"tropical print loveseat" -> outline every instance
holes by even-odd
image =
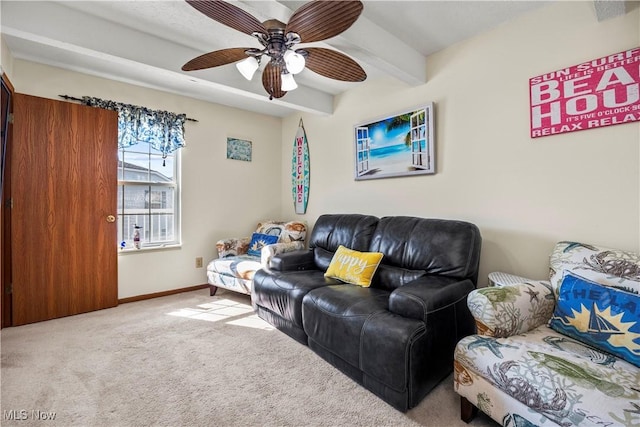
[[[640,426],[640,256],[635,253],[572,242],[558,242],[550,256],[550,281],[527,280],[522,283],[484,288],[473,291],[468,298],[468,306],[476,320],[478,334],[463,338],[456,347],[454,365],[454,387],[461,397],[461,418],[468,422],[479,409],[504,426]]]

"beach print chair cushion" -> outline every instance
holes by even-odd
[[[498,338],[474,335],[462,339],[456,349],[454,368],[454,384],[456,391],[492,418],[506,426],[543,426],[547,425],[586,426],[602,425],[615,426],[640,426],[640,370],[623,360],[561,334],[543,325],[527,333],[505,338]]]

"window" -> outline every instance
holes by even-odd
[[[167,245],[179,244],[180,240],[179,225],[179,156],[178,151],[171,152],[163,159],[162,152],[153,148],[149,142],[138,142],[137,144],[119,149],[118,162],[118,239],[123,249],[132,249],[135,229],[136,226],[140,227],[141,247],[161,247]]]
[[[369,172],[370,143],[369,134],[368,132],[370,130],[366,127],[358,127],[356,130],[356,139],[357,161],[357,177]]]
[[[175,150],[185,146],[184,135],[184,123],[187,119],[186,115],[157,110],[93,97],[83,96],[81,101],[84,105],[118,111],[118,239],[121,249],[130,249],[134,247],[134,236],[139,232],[141,245],[147,247],[161,247],[180,243],[179,200],[179,168],[180,158]]]

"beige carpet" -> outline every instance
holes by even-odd
[[[465,426],[459,419],[459,400],[450,377],[427,396],[418,407],[405,414],[398,412],[325,362],[307,348],[257,318],[251,310],[249,297],[221,290],[213,299],[207,289],[122,305],[117,308],[1,330],[1,425],[38,426],[418,426]],[[496,426],[492,420],[480,413],[470,426]]]

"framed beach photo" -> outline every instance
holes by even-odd
[[[354,126],[355,148],[355,180],[364,180],[405,176],[431,174],[435,173],[433,102],[425,106],[419,107],[391,116]]]

